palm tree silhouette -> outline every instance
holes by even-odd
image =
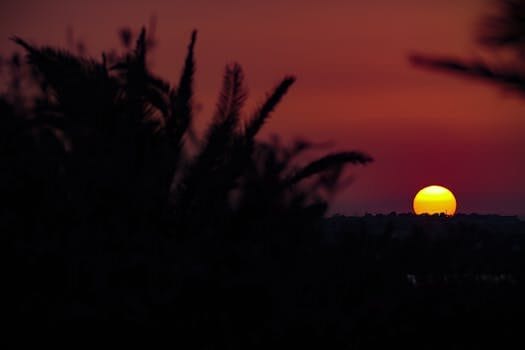
[[[23,305],[25,318],[37,315],[59,322],[73,318],[136,320],[152,325],[157,320],[171,318],[175,309],[187,318],[194,318],[195,309],[207,304],[195,292],[203,287],[210,290],[207,295],[228,298],[216,285],[226,283],[246,284],[248,280],[271,280],[277,266],[272,261],[276,256],[282,267],[295,263],[293,259],[312,249],[320,236],[320,222],[326,210],[328,197],[338,188],[344,167],[350,164],[368,164],[373,158],[359,151],[332,153],[303,166],[295,164],[298,155],[313,147],[308,142],[298,141],[289,147],[257,141],[257,135],[295,81],[293,76],[285,76],[247,119],[242,116],[246,95],[243,71],[239,63],[226,66],[221,89],[212,121],[194,156],[189,156],[187,141],[192,133],[196,32],[192,33],[185,61],[176,87],[150,72],[147,64],[148,44],[144,28],[137,39],[134,49],[112,62],[103,54],[99,61],[49,47],[37,47],[15,36],[12,40],[26,50],[29,64],[37,73],[39,92],[36,102],[26,106],[17,106],[2,97],[0,108],[5,142],[2,147],[4,166],[1,171],[2,195],[9,200],[9,210],[2,212],[2,222],[10,222],[7,236],[16,255],[17,275],[27,275],[26,282],[13,292],[13,298]],[[249,261],[246,266],[258,266],[259,272],[238,272],[238,259]],[[89,315],[75,311],[74,305],[89,305]],[[247,254],[255,249],[271,251],[270,256]],[[42,298],[32,298],[36,282]],[[233,310],[241,311],[234,299],[229,299]],[[144,300],[156,300],[157,306],[146,306]],[[189,302],[193,308],[182,313]],[[40,280],[45,275],[48,283]]]

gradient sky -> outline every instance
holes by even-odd
[[[329,141],[337,146],[333,149],[358,149],[370,153],[376,160],[371,166],[353,169],[356,181],[334,199],[332,211],[347,214],[411,211],[412,198],[419,189],[429,184],[440,184],[452,189],[458,200],[458,211],[525,215],[525,101],[489,85],[448,75],[416,69],[407,62],[407,55],[413,51],[469,57],[483,55],[474,40],[475,23],[487,8],[487,1],[479,0],[438,1],[432,0],[370,0],[366,1],[334,0],[269,0],[263,1],[217,0],[83,1],[67,0],[15,1],[3,0],[0,4],[0,52],[6,54],[15,48],[6,38],[15,34],[34,43],[66,46],[66,28],[72,28],[76,38],[83,40],[93,56],[118,45],[116,30],[124,25],[138,28],[156,15],[159,45],[153,57],[154,71],[173,82],[177,81],[191,29],[198,28],[196,92],[197,101],[204,106],[197,116],[201,126],[207,121],[213,110],[225,64],[237,61],[245,67],[251,107],[286,73],[297,74],[298,81],[260,137],[276,133],[286,140],[301,136],[317,142]]]

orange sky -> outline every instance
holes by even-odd
[[[525,101],[490,86],[452,76],[415,69],[407,61],[407,54],[413,51],[471,57],[482,53],[473,40],[476,21],[486,8],[487,0],[436,1],[432,0],[376,0],[360,1],[326,0],[322,1],[276,0],[256,1],[220,0],[81,1],[51,0],[41,1],[8,0],[0,2],[0,52],[10,52],[13,48],[6,37],[15,34],[36,43],[64,46],[66,42],[66,28],[72,27],[76,36],[86,42],[90,54],[98,55],[101,50],[115,47],[117,43],[116,29],[126,25],[137,27],[147,23],[153,14],[158,17],[157,34],[159,46],[153,59],[155,71],[172,81],[177,80],[191,28],[199,28],[197,87],[197,99],[204,107],[197,117],[202,125],[211,114],[220,84],[224,64],[239,61],[245,68],[252,106],[286,73],[298,75],[298,80],[261,137],[278,132],[285,140],[297,136],[303,136],[315,141],[331,141],[339,148],[361,149],[373,155],[377,162],[365,168],[355,169],[356,181],[335,199],[332,211],[348,214],[371,212],[410,212],[412,197],[422,186],[440,184],[450,188],[458,198],[458,211],[525,215]]]

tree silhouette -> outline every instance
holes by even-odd
[[[197,335],[199,327],[211,332],[222,316],[225,328],[257,326],[242,321],[247,304],[270,302],[267,295],[278,295],[284,272],[317,256],[317,245],[322,239],[321,225],[329,197],[340,186],[344,167],[353,164],[368,164],[373,158],[359,151],[334,152],[302,166],[296,157],[313,147],[308,142],[298,141],[287,148],[276,142],[262,142],[255,138],[295,81],[293,76],[284,77],[247,119],[242,110],[246,97],[242,67],[237,64],[227,65],[212,122],[191,158],[188,144],[194,112],[194,87],[196,31],[192,33],[180,79],[175,87],[154,75],[147,66],[148,38],[142,29],[133,49],[119,57],[95,59],[46,46],[37,47],[16,36],[12,40],[26,51],[32,74],[27,77],[12,71],[14,78],[32,80],[39,91],[15,89],[0,98],[2,166],[0,170],[1,197],[9,204],[1,211],[0,222],[15,268],[8,280],[13,318],[22,323],[27,321],[60,324],[74,320],[105,322],[130,322],[148,326],[174,327],[184,333]],[[267,309],[262,307],[248,319],[263,323]],[[129,48],[130,34],[122,32],[122,40]],[[27,94],[24,100],[12,97]]]
[[[196,348],[267,348],[289,343],[294,347],[353,348],[357,349],[396,348],[436,349],[496,345],[507,339],[519,341],[525,306],[523,301],[524,223],[516,219],[471,215],[454,217],[399,215],[324,218],[329,201],[345,182],[343,170],[348,165],[368,164],[372,158],[359,151],[334,152],[313,160],[307,155],[318,146],[301,138],[285,145],[278,136],[262,142],[257,135],[296,80],[291,76],[281,79],[251,115],[242,111],[247,97],[242,68],[237,63],[226,66],[214,115],[202,139],[191,145],[193,113],[196,33],[192,33],[180,79],[175,87],[153,74],[148,66],[149,40],[142,30],[133,49],[131,31],[121,33],[127,51],[123,55],[105,54],[99,60],[52,48],[32,45],[18,38],[13,39],[26,50],[30,65],[18,58],[1,61],[11,74],[6,81],[7,93],[0,97],[0,230],[8,256],[7,272],[3,276],[3,314],[11,327],[118,326],[149,328],[169,332],[176,346],[190,344]]]

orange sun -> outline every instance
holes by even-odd
[[[419,215],[422,214],[444,214],[450,216],[454,215],[456,211],[456,200],[452,192],[446,188],[441,186],[434,185],[423,188],[419,191],[414,198],[413,203],[413,207],[415,214]]]

